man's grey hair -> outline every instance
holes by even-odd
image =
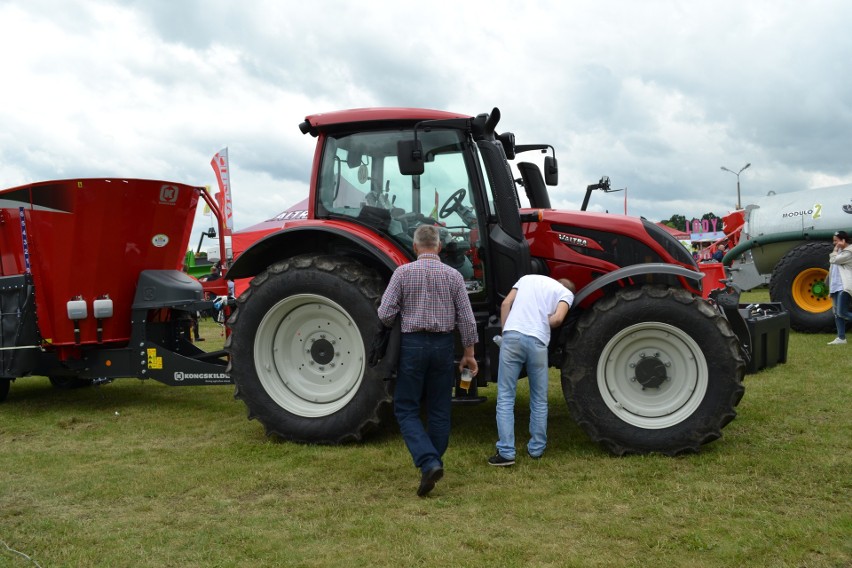
[[[414,243],[419,249],[428,250],[438,250],[440,241],[439,238],[439,232],[438,227],[431,225],[420,225],[415,231],[413,238],[414,239]]]

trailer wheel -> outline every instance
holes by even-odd
[[[0,379],[0,402],[3,402],[6,398],[8,394],[10,387],[11,379]]]
[[[377,325],[376,307],[382,291],[382,282],[375,272],[352,260],[335,256],[301,255],[275,264],[253,279],[250,288],[237,300],[237,308],[229,322],[232,332],[226,344],[230,355],[229,372],[235,384],[235,397],[246,402],[250,419],[256,419],[264,425],[267,433],[289,440],[314,443],[338,443],[361,440],[366,433],[377,427],[389,416],[392,399],[389,384],[368,367],[366,353]]]
[[[571,414],[580,427],[594,440],[616,455],[658,452],[669,455],[697,452],[701,445],[721,437],[721,429],[736,416],[735,408],[744,393],[742,382],[745,368],[736,336],[727,320],[707,302],[681,289],[646,286],[642,288],[626,289],[599,301],[581,317],[565,344],[565,358],[562,369],[562,388]]]
[[[831,332],[835,329],[828,283],[829,255],[832,249],[831,244],[826,242],[809,242],[798,246],[786,253],[773,269],[769,285],[771,301],[781,303],[790,314],[791,327],[797,331],[809,333]]]

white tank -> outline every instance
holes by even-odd
[[[818,188],[763,197],[756,205],[749,205],[744,230],[747,239],[779,233],[844,229],[852,226],[852,184]]]
[[[747,212],[743,232],[745,240],[759,239],[761,245],[751,249],[753,262],[759,274],[770,274],[778,262],[791,250],[809,240],[831,240],[831,233],[839,229],[852,230],[852,183],[837,186],[818,188],[769,196],[760,199],[758,203],[746,206]]]

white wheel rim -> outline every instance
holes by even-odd
[[[363,375],[365,362],[365,348],[358,328],[350,314],[338,304],[322,296],[304,294],[287,297],[269,310],[260,323],[254,343],[254,356],[258,377],[268,395],[285,410],[302,417],[318,417],[327,416],[345,407],[355,395]]]
[[[597,371],[598,386],[605,404],[618,417],[631,425],[647,429],[663,429],[678,424],[693,414],[704,398],[708,385],[708,374],[706,358],[698,345],[689,335],[679,328],[659,322],[648,322],[630,326],[612,337],[605,347],[599,361]]]

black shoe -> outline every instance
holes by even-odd
[[[436,466],[424,472],[423,472],[417,494],[420,497],[426,496],[435,486],[436,482],[440,480],[443,476],[444,472],[442,466]]]
[[[527,451],[528,456],[532,459],[534,460],[538,460],[541,459],[543,454],[535,455],[532,454]]]
[[[488,461],[489,465],[496,466],[510,466],[515,464],[514,458],[510,459],[509,458],[505,458],[498,453],[493,456],[489,457]]]
[[[205,341],[205,338],[202,338],[198,337],[197,339],[196,337],[194,341],[197,342]]]

